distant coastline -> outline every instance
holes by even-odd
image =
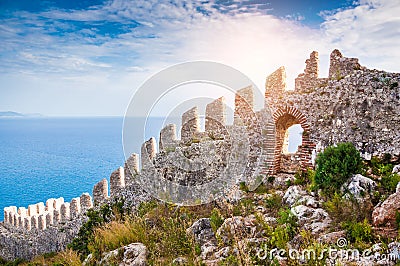
[[[44,117],[44,115],[40,114],[41,113],[25,114],[21,113],[12,111],[0,111],[0,118],[5,118],[28,117]]]

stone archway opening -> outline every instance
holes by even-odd
[[[301,167],[301,160],[297,153],[289,153],[289,129],[293,126],[299,123],[298,119],[294,116],[285,112],[284,114],[277,119],[276,124],[276,136],[277,146],[276,155],[278,160],[276,162],[277,164],[275,169],[279,172],[290,173],[294,173],[298,171]]]
[[[291,126],[286,130],[284,139],[283,143],[282,152],[284,154],[294,154],[298,152],[299,148],[302,144],[302,138],[304,130],[301,126],[301,124],[295,124]]]
[[[315,145],[310,139],[310,128],[304,115],[294,107],[285,107],[275,111],[273,117],[275,124],[275,141],[274,164],[274,173],[295,173],[300,169],[304,170],[312,166],[311,155]],[[292,145],[298,148],[293,148]],[[289,148],[289,143],[291,144]]]

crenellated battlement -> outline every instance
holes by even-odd
[[[80,198],[76,198],[72,199],[70,203],[64,202],[64,198],[51,198],[46,201],[46,205],[42,202],[34,204],[28,206],[28,208],[12,206],[4,208],[4,224],[17,228],[29,231],[35,229],[44,230],[51,226],[56,226],[61,223],[65,223],[70,220],[78,217],[83,212],[80,210],[86,210],[93,207],[91,196],[85,193],[80,196],[84,198],[82,206]]]
[[[121,197],[131,201],[132,206],[139,204],[140,196],[147,194],[136,186],[134,180],[147,172],[151,167],[163,173],[163,177],[171,181],[190,186],[201,185],[215,179],[225,167],[229,159],[230,140],[232,129],[237,129],[236,141],[248,148],[245,160],[247,169],[242,175],[246,177],[250,175],[265,178],[270,175],[282,172],[292,173],[298,170],[313,167],[317,147],[321,148],[341,142],[352,142],[365,157],[387,153],[400,157],[400,138],[398,127],[400,123],[400,111],[398,104],[400,97],[400,74],[367,69],[358,63],[358,59],[344,57],[337,49],[330,54],[329,77],[319,78],[319,60],[318,53],[314,51],[306,61],[305,71],[296,78],[294,91],[286,91],[286,77],[285,68],[281,67],[267,77],[265,87],[265,107],[260,110],[254,110],[254,93],[251,85],[240,90],[235,94],[234,125],[226,125],[226,108],[223,96],[206,105],[205,120],[205,132],[201,132],[198,108],[194,107],[182,114],[181,139],[177,139],[177,127],[173,124],[166,125],[160,132],[159,151],[154,137],[142,143],[140,156],[134,153],[126,160],[124,167],[120,167],[111,174],[109,185],[106,178],[101,180],[93,186],[93,200],[87,192],[65,203],[63,198],[51,199],[24,207],[11,206],[4,208],[4,226],[7,230],[25,235],[29,230],[33,234],[41,232],[42,237],[47,232],[68,226],[70,222],[82,220],[82,214],[91,208],[100,206],[110,200]],[[288,153],[287,143],[289,127],[297,124],[302,127],[301,144],[295,153]],[[6,237],[15,237],[14,243],[19,243],[14,235],[9,233]],[[76,235],[76,229],[70,236]],[[62,234],[58,230],[53,234]],[[202,162],[204,167],[198,167]]]

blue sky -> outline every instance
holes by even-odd
[[[208,60],[220,62],[234,67],[246,74],[262,89],[265,77],[283,64],[287,69],[289,87],[293,85],[293,80],[303,69],[305,60],[314,49],[320,52],[321,76],[326,76],[329,53],[335,48],[339,48],[346,56],[360,58],[361,63],[369,67],[399,72],[400,5],[391,0],[329,1],[306,0],[302,1],[227,0],[219,1],[157,1],[151,0],[67,1],[0,0],[0,111],[12,110],[18,112],[65,116],[123,115],[133,92],[151,75],[172,64],[193,60]]]

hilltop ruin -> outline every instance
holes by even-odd
[[[234,121],[234,125],[226,125],[226,120],[224,99],[220,97],[206,106],[205,132],[200,131],[198,109],[195,107],[182,114],[181,140],[177,138],[177,127],[171,123],[160,131],[158,150],[154,137],[142,144],[141,155],[132,154],[124,165],[111,174],[109,185],[107,179],[103,179],[93,187],[92,197],[86,193],[68,203],[61,198],[31,205],[27,208],[12,206],[4,209],[4,220],[0,226],[0,256],[9,259],[18,257],[30,259],[35,255],[63,249],[77,233],[84,219],[84,212],[92,207],[96,208],[113,199],[124,198],[127,205],[134,206],[139,202],[148,199],[148,195],[135,181],[152,168],[162,173],[165,179],[186,186],[193,186],[211,182],[227,164],[230,147],[231,133],[236,129],[236,137],[248,146],[246,168],[243,174],[248,178],[265,177],[282,172],[293,173],[300,169],[313,168],[316,154],[325,147],[342,142],[352,142],[367,161],[372,157],[390,153],[396,159],[400,154],[400,134],[398,128],[400,124],[400,74],[368,69],[359,64],[358,59],[343,57],[339,50],[334,50],[330,57],[329,75],[325,78],[320,78],[318,53],[314,51],[306,61],[306,69],[295,79],[295,90],[287,91],[285,67],[281,67],[267,77],[265,87],[265,107],[261,110],[254,110],[252,87],[243,88],[236,93]],[[288,153],[286,143],[288,128],[298,123],[303,129],[302,142],[295,153]],[[176,161],[182,159],[182,154],[186,154],[192,167],[196,161],[207,162],[206,167],[184,171],[175,165]]]

